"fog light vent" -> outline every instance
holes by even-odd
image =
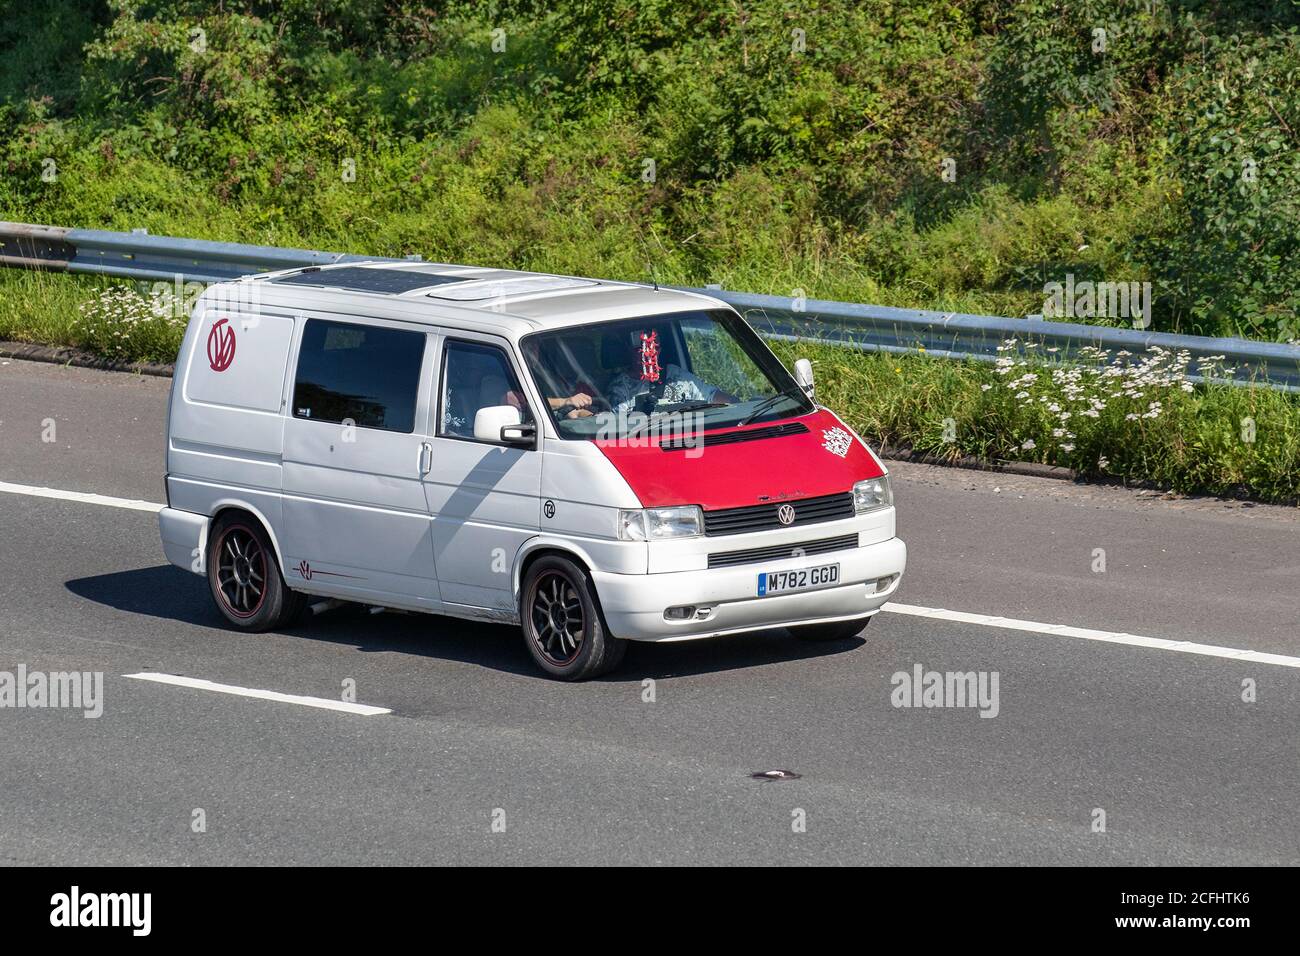
[[[892,574],[881,578],[876,581],[875,588],[876,592],[881,592],[889,589],[898,577],[896,574]]]
[[[679,621],[686,620],[694,616],[697,608],[693,606],[677,606],[666,609],[664,613],[664,619],[668,621]]]

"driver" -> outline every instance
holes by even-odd
[[[548,386],[544,391],[562,393],[556,397],[549,395],[546,400],[550,408],[562,418],[579,418],[591,416],[601,401],[596,390],[584,377],[586,370],[594,366],[594,348],[591,342],[583,339],[575,339],[562,343],[551,341],[543,342],[537,353],[538,363],[545,371]]]

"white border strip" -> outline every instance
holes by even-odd
[[[55,499],[157,513],[165,507],[164,505],[140,500],[119,498],[96,494],[70,491],[11,483],[0,481],[0,492]]]
[[[1002,629],[1016,630],[1169,651],[1296,668],[1300,668],[1300,658],[1250,650],[1148,637],[1120,632],[1113,632],[932,608],[888,602],[881,608],[885,612],[992,627]]]
[[[211,681],[167,674],[146,672],[124,675],[124,677],[245,697],[267,700],[347,713],[362,716],[371,716],[391,714],[391,709],[336,700],[286,694],[274,691],[262,690],[217,683]]]

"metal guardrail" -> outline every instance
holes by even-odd
[[[0,221],[0,265],[5,266],[152,281],[171,281],[180,276],[182,280],[209,283],[228,281],[246,275],[297,267],[353,261],[375,261],[377,257],[365,257],[340,253],[149,235],[141,231],[128,233],[100,230],[74,229]]]
[[[905,309],[821,300],[797,301],[789,298],[719,290],[688,288],[721,299],[740,311],[761,334],[777,338],[813,340],[871,351],[924,354],[949,359],[989,361],[1008,353],[997,350],[1007,339],[1018,339],[1016,351],[1025,352],[1028,342],[1062,360],[1081,358],[1080,350],[1089,346],[1114,353],[1125,350],[1140,356],[1153,347],[1190,354],[1189,375],[1198,380],[1200,360],[1222,356],[1217,365],[1236,369],[1232,384],[1255,384],[1300,393],[1300,347],[1244,339],[1203,337],[1073,323]],[[249,274],[313,265],[361,261],[408,261],[315,250],[250,245],[131,233],[0,222],[0,266],[101,275],[135,280],[221,282]]]
[[[1013,318],[896,308],[809,299],[796,310],[793,299],[714,290],[705,290],[736,308],[760,333],[775,338],[813,340],[873,351],[991,362],[1002,355],[1025,354],[1030,347],[1040,358],[1097,362],[1096,357],[1080,354],[1087,346],[1110,352],[1109,361],[1114,362],[1122,350],[1142,358],[1152,347],[1189,354],[1188,377],[1193,381],[1206,381],[1199,371],[1203,360],[1212,358],[1213,380],[1238,385],[1258,385],[1300,393],[1300,347],[1238,338],[1205,337],[1027,318]],[[998,348],[1011,339],[1017,340],[1011,351],[1001,352]],[[1224,367],[1236,370],[1230,379],[1217,373]]]

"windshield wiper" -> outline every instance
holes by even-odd
[[[706,408],[721,407],[727,407],[731,404],[727,402],[707,401],[700,400],[696,401],[677,403],[662,411],[667,414],[697,410]]]
[[[798,386],[785,388],[761,402],[749,415],[737,423],[737,427],[747,425],[772,407],[781,399],[786,397],[795,398],[804,394]]]
[[[708,401],[693,401],[674,404],[669,408],[659,411],[652,412],[645,421],[629,431],[625,437],[629,439],[655,421],[653,415],[664,415],[718,407],[727,407],[731,403]]]

